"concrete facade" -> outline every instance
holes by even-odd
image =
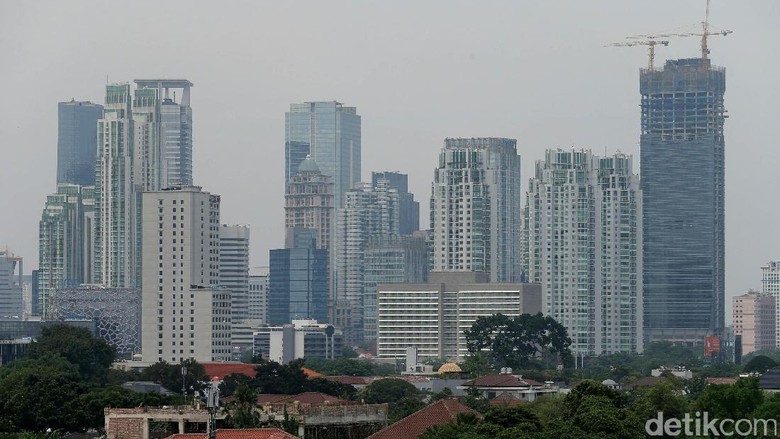
[[[772,296],[752,292],[742,295],[733,297],[733,320],[734,334],[742,337],[742,356],[758,350],[771,349],[777,347],[776,332],[776,299]]]
[[[416,347],[419,359],[445,358],[451,361],[460,361],[468,354],[464,332],[480,317],[500,313],[512,317],[522,314],[535,314],[542,311],[541,285],[537,284],[490,283],[488,273],[464,272],[431,272],[427,284],[382,284],[377,286],[378,293],[377,340],[378,358],[405,358],[407,348]]]
[[[191,358],[199,362],[226,361],[230,359],[231,315],[231,291],[219,288],[219,238],[220,230],[219,213],[220,197],[203,191],[197,185],[143,193],[143,246],[142,323],[142,354],[145,361],[165,361],[175,363]]]
[[[761,292],[765,295],[772,296],[775,300],[775,304],[776,308],[775,313],[775,334],[776,346],[780,348],[780,261],[771,261],[766,265],[761,267],[762,273],[762,288]]]

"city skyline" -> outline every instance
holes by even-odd
[[[364,68],[340,71],[341,76],[360,79],[358,83],[328,75],[319,81],[316,76],[294,76],[294,83],[270,92],[268,100],[248,99],[260,114],[225,111],[224,101],[214,99],[221,90],[214,78],[185,62],[175,67],[199,84],[195,127],[198,149],[194,157],[198,184],[237,202],[225,202],[227,223],[252,224],[260,232],[252,235],[252,265],[267,265],[267,249],[281,247],[282,213],[259,213],[255,203],[245,207],[237,201],[246,195],[264,205],[279,205],[282,191],[280,169],[271,165],[266,175],[257,175],[256,167],[263,162],[280,163],[279,117],[289,103],[314,99],[337,100],[357,106],[363,118],[363,182],[371,171],[396,170],[410,175],[410,191],[422,196],[430,185],[430,169],[444,137],[460,135],[494,135],[518,138],[518,150],[524,158],[523,176],[544,149],[573,143],[576,147],[622,151],[638,157],[639,104],[637,69],[645,63],[642,49],[605,49],[599,45],[629,34],[649,30],[661,30],[698,21],[702,8],[700,2],[680,5],[662,1],[652,9],[638,11],[612,4],[625,20],[610,18],[608,32],[585,26],[590,33],[577,42],[569,40],[574,30],[567,28],[556,38],[537,28],[524,31],[536,36],[534,44],[512,45],[524,39],[496,30],[484,37],[452,31],[453,47],[432,58],[444,67],[463,66],[460,80],[438,85],[430,81],[433,76],[430,70],[415,83],[402,67],[400,73],[412,90],[392,99],[380,88],[388,83],[376,83],[367,94],[361,94],[370,83],[382,79]],[[730,69],[729,92],[726,99],[732,118],[726,123],[726,136],[732,148],[726,150],[726,298],[759,286],[759,266],[777,258],[780,237],[770,226],[776,207],[762,203],[761,188],[771,186],[772,171],[780,160],[776,152],[762,146],[771,143],[766,132],[753,128],[772,125],[761,121],[772,112],[759,110],[765,101],[771,103],[772,90],[756,95],[751,84],[773,69],[755,55],[757,37],[738,33],[748,25],[767,35],[769,19],[778,12],[776,4],[763,3],[749,11],[720,2],[713,6],[713,22],[737,30],[735,36],[711,42],[712,61]],[[4,241],[33,268],[37,266],[37,229],[35,223],[46,195],[54,192],[53,178],[56,125],[45,121],[56,120],[55,102],[71,98],[102,102],[100,83],[107,72],[113,78],[147,77],[154,68],[138,63],[131,69],[121,62],[97,69],[100,74],[83,72],[77,81],[65,68],[55,88],[45,83],[24,108],[17,108],[18,115],[4,115],[0,130],[7,145],[30,145],[2,177],[3,204],[17,206],[16,218],[3,219]],[[554,98],[551,103],[512,76],[521,71],[513,59],[547,51],[554,57],[525,65],[534,88],[550,90]],[[658,58],[696,57],[698,41],[677,39],[669,48],[659,49]],[[609,1],[589,12],[574,5],[561,13],[563,23],[571,23],[579,13],[583,22],[610,7]],[[582,107],[560,108],[562,102],[591,101],[594,96],[611,102],[587,115],[580,114]],[[586,71],[595,95],[577,90],[565,82]],[[508,6],[513,18],[495,16],[499,20],[525,20],[519,12],[549,13],[538,6]],[[240,138],[229,131],[241,132],[240,123],[273,134],[257,140],[244,133]],[[45,185],[36,181],[24,187],[29,203],[17,196],[20,176],[39,176]],[[505,61],[510,68],[506,73],[492,73],[478,64]],[[15,66],[7,75],[27,93],[33,93]],[[38,65],[31,59],[32,55],[14,54],[22,69]],[[25,23],[16,11],[8,11],[9,30]],[[508,106],[508,101],[525,103],[544,118]],[[24,116],[34,109],[37,132],[31,132]],[[421,24],[413,20],[395,35],[402,37]],[[447,14],[464,21],[463,6],[454,6]],[[557,71],[564,64],[578,64],[578,73]],[[467,85],[486,94],[482,99],[475,99],[474,92],[458,87]],[[419,83],[434,84],[427,94],[420,95]],[[224,72],[225,80],[241,80],[237,72]],[[419,15],[422,21],[434,12],[423,7]],[[315,84],[297,88],[293,86],[308,78]],[[462,99],[472,110],[462,110],[454,104]],[[401,60],[413,61],[422,54],[416,51]],[[501,95],[485,79],[502,84]],[[289,13],[282,5],[268,15]],[[488,6],[480,14],[496,13],[496,6]],[[412,109],[408,101],[413,95],[420,106]],[[458,90],[460,94],[455,101],[445,95]],[[295,55],[293,65],[308,64]],[[211,102],[222,111],[223,116],[208,107]],[[498,41],[498,51],[489,49],[489,43]],[[427,206],[420,211],[425,225]],[[267,187],[267,198],[256,188]],[[422,127],[415,119],[425,120],[429,126]],[[369,56],[366,61],[369,65],[377,60]],[[390,49],[380,43],[382,54]],[[276,73],[268,80],[275,85]],[[42,78],[39,72],[28,79]],[[608,72],[607,78],[595,78]]]

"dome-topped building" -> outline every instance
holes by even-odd
[[[298,173],[321,173],[320,169],[316,163],[311,157],[310,155],[307,155],[305,159],[301,163],[298,169]]]
[[[455,363],[445,363],[438,369],[438,373],[440,374],[451,373],[461,373],[462,371],[460,367]]]

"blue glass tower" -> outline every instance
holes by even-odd
[[[296,173],[302,161],[309,155],[317,164],[324,175],[331,176],[335,185],[334,198],[335,208],[343,208],[343,194],[361,180],[361,117],[357,115],[355,107],[345,107],[340,102],[331,101],[329,102],[308,102],[300,104],[291,104],[290,111],[285,114],[285,187]]]
[[[288,248],[270,250],[269,278],[268,323],[272,325],[290,324],[294,319],[315,319],[320,322],[328,322],[328,250],[316,249],[316,230],[296,228],[288,231]]]
[[[713,66],[708,58],[669,60],[661,70],[643,69],[640,76],[641,108],[641,186],[643,193],[643,261],[645,337],[647,341],[666,340],[691,343],[702,342],[707,335],[720,335],[724,327],[724,116],[725,69]]]
[[[97,121],[103,117],[103,106],[89,102],[83,102],[72,100],[68,102],[59,102],[58,107],[58,135],[57,158],[57,184],[66,183],[90,186],[95,184],[95,164],[97,145]]]

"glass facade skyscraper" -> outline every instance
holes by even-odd
[[[640,72],[641,112],[641,185],[643,193],[645,333],[647,341],[668,340],[692,343],[703,341],[706,335],[722,335],[724,324],[724,117],[725,69],[713,66],[708,58],[667,60],[662,70],[644,69]]]
[[[324,175],[331,176],[335,185],[334,196],[335,208],[343,207],[343,197],[345,192],[361,181],[361,117],[357,115],[355,107],[345,107],[340,102],[331,101],[329,102],[309,102],[298,104],[291,104],[290,111],[285,114],[285,186],[297,172],[302,161],[309,155],[317,164]]]
[[[316,248],[316,230],[296,228],[288,231],[288,248],[270,250],[268,298],[268,323],[272,325],[290,324],[293,320],[312,319],[322,322],[328,321],[328,251]]]
[[[95,165],[97,138],[97,121],[103,117],[103,106],[94,103],[71,100],[70,102],[59,102],[58,107],[58,134],[57,157],[57,184],[76,184],[84,186],[94,185],[95,179]]]

